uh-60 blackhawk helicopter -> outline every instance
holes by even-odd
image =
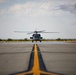
[[[40,33],[60,33],[58,32],[45,32],[45,30],[38,31],[36,30],[31,32],[23,31],[16,31],[14,32],[22,33],[33,34],[32,37],[29,38],[32,39],[32,43],[34,41],[38,42],[36,41],[40,41],[41,42],[43,37],[42,37]]]

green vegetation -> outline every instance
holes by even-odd
[[[64,39],[59,38],[55,39],[43,39],[43,41],[76,41],[76,39]]]
[[[75,41],[76,43],[76,39],[64,39],[58,38],[56,39],[42,39],[42,41],[67,41],[65,42],[71,41],[69,42],[73,41],[74,42]],[[13,39],[9,38],[7,39],[0,39],[0,41],[10,42],[11,41],[15,41],[13,42],[18,41],[29,41],[31,40],[26,38],[22,39]]]
[[[3,40],[1,39],[0,39],[1,42]]]
[[[7,41],[14,41],[12,39],[8,38]]]
[[[13,39],[9,38],[7,39],[0,39],[0,41],[10,42],[11,41],[15,41],[13,42],[18,41],[30,41],[30,40],[26,38],[24,39]]]

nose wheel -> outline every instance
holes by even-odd
[[[32,41],[33,43],[33,40]]]

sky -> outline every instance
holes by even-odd
[[[13,31],[29,31],[42,30],[46,30],[48,32],[61,32],[59,33],[50,33],[46,34],[42,33],[44,34],[41,33],[41,35],[43,38],[50,39],[63,38],[61,39],[66,38],[71,38],[75,39],[76,37],[76,0],[0,0],[0,38],[3,39],[11,38],[14,39],[19,39],[30,38],[32,35],[33,34],[27,35],[27,33],[16,33]]]

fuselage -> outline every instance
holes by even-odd
[[[40,41],[41,43],[42,38],[40,34],[33,34],[32,37],[29,37],[33,40],[31,41]]]

